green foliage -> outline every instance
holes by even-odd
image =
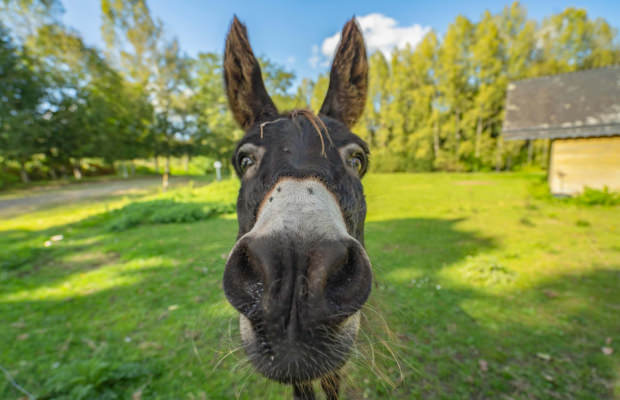
[[[128,398],[132,395],[127,392],[128,388],[154,375],[156,371],[148,364],[136,362],[128,363],[111,362],[94,358],[94,359],[75,361],[58,368],[45,383],[44,388],[45,393],[38,398],[43,399],[72,400],[110,400]]]
[[[200,187],[195,187],[193,183],[176,190],[160,194],[149,200],[131,203],[119,209],[111,211],[100,217],[106,221],[106,230],[120,232],[140,225],[151,224],[184,223],[194,222],[208,219],[223,214],[235,212],[235,198],[239,185],[236,179],[229,179]]]
[[[123,231],[144,224],[171,223],[185,223],[194,222],[207,219],[221,214],[233,212],[235,209],[232,203],[227,204],[221,203],[202,204],[196,203],[183,203],[168,199],[162,199],[143,202],[132,203],[118,210],[110,212],[111,219],[107,225],[107,229],[111,231]]]
[[[1,169],[0,170],[0,190],[4,189],[15,184],[15,183],[19,182],[19,179],[17,175],[13,173],[10,173]]]
[[[586,205],[593,205],[614,206],[620,204],[620,193],[611,191],[606,186],[601,190],[585,187],[583,193],[582,193],[574,198],[574,201],[579,204]]]
[[[541,200],[570,204],[575,204],[585,206],[616,206],[620,204],[620,193],[612,191],[606,186],[602,189],[596,189],[588,187],[585,187],[582,193],[570,197],[564,196],[556,197],[551,194],[549,186],[545,178],[541,178],[540,180],[532,182],[529,187],[529,191],[532,197]]]
[[[37,62],[31,57],[26,48],[16,45],[5,26],[0,22],[0,157],[18,162],[21,168],[22,179],[28,180],[24,164],[36,154],[42,151],[41,141],[43,133],[40,113],[38,109],[39,104],[44,97],[45,87],[41,76],[34,71]]]

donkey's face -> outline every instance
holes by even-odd
[[[329,90],[318,117],[305,110],[280,115],[264,88],[259,65],[251,50],[245,28],[235,17],[228,35],[224,63],[226,87],[231,109],[235,118],[246,131],[233,156],[234,167],[242,182],[237,204],[239,228],[238,239],[227,261],[223,284],[227,298],[240,314],[240,330],[248,356],[256,368],[269,378],[288,383],[305,382],[334,373],[345,363],[359,327],[359,310],[368,298],[371,287],[371,266],[363,245],[363,232],[366,207],[360,180],[366,170],[368,150],[366,144],[349,130],[362,113],[367,89],[367,61],[362,35],[353,19],[344,28],[341,42],[332,67]]]

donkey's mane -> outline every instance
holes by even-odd
[[[271,124],[290,119],[294,123],[298,130],[302,130],[295,119],[299,116],[303,117],[311,123],[321,142],[321,155],[326,157],[324,135],[326,136],[330,144],[333,145],[333,142],[326,125],[319,117],[310,110],[306,109],[297,109],[284,113],[282,117],[269,121],[265,121],[260,124],[260,138],[262,139],[264,134],[263,131],[265,126]]]

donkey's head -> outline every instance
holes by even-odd
[[[359,311],[368,298],[371,288],[371,265],[363,246],[363,233],[366,210],[361,179],[367,168],[368,145],[349,130],[362,114],[366,96],[368,64],[362,35],[354,19],[345,25],[331,71],[329,88],[318,117],[303,109],[280,115],[265,88],[259,65],[251,49],[245,27],[235,17],[227,37],[224,62],[224,74],[229,103],[234,117],[246,132],[238,144],[232,162],[241,182],[237,205],[239,228],[238,239],[227,261],[223,282],[224,291],[229,301],[240,314],[240,330],[246,351],[254,366],[267,377],[281,382],[297,384],[333,375],[346,361],[359,327]]]

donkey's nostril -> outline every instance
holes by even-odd
[[[310,294],[317,300],[322,296],[321,302],[325,307],[316,311],[323,313],[323,318],[332,319],[344,319],[360,309],[367,299],[371,289],[371,267],[364,249],[356,240],[348,238],[339,241],[335,241],[326,246],[322,246],[323,254],[312,261],[309,271]]]
[[[223,281],[224,292],[231,304],[239,311],[247,316],[251,314],[263,295],[265,278],[265,271],[262,267],[259,261],[252,252],[249,240],[245,240],[238,243],[233,250],[227,261]]]

